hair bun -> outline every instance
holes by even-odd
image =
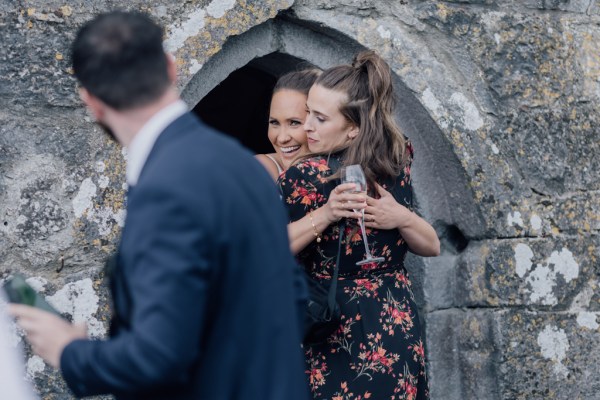
[[[362,51],[355,56],[352,62],[352,67],[358,70],[363,69],[367,69],[369,63],[374,64],[381,59],[380,58],[375,51],[371,50]]]

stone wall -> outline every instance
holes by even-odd
[[[164,47],[175,54],[180,73],[179,86],[192,105],[232,71],[255,57],[278,51],[305,59],[323,67],[348,59],[361,47],[376,49],[388,62],[396,75],[399,99],[398,120],[417,148],[413,179],[420,212],[436,226],[444,247],[441,258],[410,261],[425,324],[432,399],[600,399],[600,374],[595,366],[600,360],[599,290],[600,170],[600,0],[457,0],[453,1],[209,0],[178,2],[132,0],[126,7],[149,12],[168,28]],[[113,249],[124,217],[124,153],[100,134],[79,103],[68,57],[69,45],[78,27],[96,13],[114,8],[112,1],[0,1],[0,267],[3,274],[20,270],[61,311],[76,321],[87,321],[94,336],[105,335],[109,308],[101,268],[106,257]],[[27,372],[45,399],[71,398],[59,376],[35,356],[28,358]],[[22,342],[17,332],[13,342]]]

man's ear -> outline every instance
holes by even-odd
[[[165,53],[167,61],[167,69],[169,80],[171,84],[175,84],[175,83],[177,79],[177,71],[176,60],[175,56],[169,53]]]
[[[105,106],[103,102],[99,99],[91,94],[84,88],[79,88],[79,94],[81,99],[87,107],[88,109],[96,120],[100,120],[103,116],[105,112]]]

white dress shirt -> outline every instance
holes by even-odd
[[[128,186],[134,186],[137,182],[146,161],[156,141],[161,133],[173,122],[188,111],[188,107],[184,101],[179,100],[174,103],[164,108],[154,115],[137,133],[127,148],[127,157],[126,178]]]

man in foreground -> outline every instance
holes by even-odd
[[[13,304],[10,309],[25,331],[34,351],[59,369],[77,397],[111,393],[122,399],[217,399],[305,400],[308,396],[304,375],[298,307],[299,288],[294,285],[295,267],[287,239],[286,217],[272,181],[259,163],[239,145],[208,128],[187,111],[174,86],[176,75],[174,63],[162,50],[162,29],[143,14],[115,12],[98,16],[80,30],[73,45],[73,69],[81,85],[80,96],[98,122],[128,150],[127,179],[129,186],[127,216],[114,268],[110,272],[115,311],[109,339],[102,341],[87,340],[84,327],[72,325],[46,312]]]

